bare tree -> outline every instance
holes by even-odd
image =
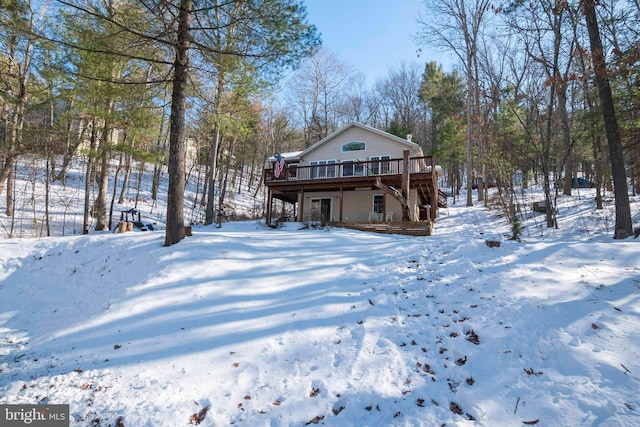
[[[0,135],[0,194],[7,183],[7,197],[6,215],[13,216],[14,202],[12,193],[14,168],[19,157],[22,153],[21,143],[28,97],[28,85],[31,75],[31,65],[34,55],[34,38],[27,33],[35,30],[37,17],[30,1],[16,3],[10,7],[0,9],[0,27],[4,30],[1,39],[4,50],[3,55],[6,55],[6,67],[0,74],[0,89],[4,95],[2,99],[2,111],[3,131]]]
[[[422,80],[422,73],[420,67],[415,63],[407,63],[403,62],[396,68],[390,70],[387,77],[382,82],[382,93],[391,110],[392,122],[386,130],[403,138],[410,134],[415,134],[417,130],[417,126],[422,117],[422,110],[423,105],[420,101],[420,88]]]
[[[509,11],[509,23],[517,35],[526,55],[532,60],[532,64],[543,74],[541,79],[547,93],[547,98],[544,102],[546,110],[540,117],[544,123],[540,128],[538,164],[541,169],[545,196],[545,207],[547,227],[557,226],[554,198],[552,194],[551,177],[555,174],[556,180],[565,165],[567,178],[564,186],[567,196],[571,194],[571,181],[573,169],[571,162],[571,153],[573,146],[569,116],[567,107],[569,86],[575,78],[573,67],[576,49],[575,39],[576,23],[571,14],[567,3],[553,0],[540,0],[542,1],[518,5]],[[559,138],[563,143],[557,144]]]
[[[351,67],[344,63],[333,53],[322,47],[314,55],[303,62],[298,70],[291,76],[291,92],[289,96],[290,101],[299,114],[305,134],[305,145],[309,146],[325,137],[336,129],[338,125],[338,117],[340,109],[340,100],[353,74]]]
[[[478,79],[478,43],[481,31],[493,7],[491,0],[424,0],[426,17],[422,16],[418,20],[422,28],[417,37],[422,44],[434,43],[454,53],[464,66],[467,88],[466,110],[467,124],[466,170],[467,178],[467,206],[473,206],[471,182],[473,174],[472,148],[477,137],[474,124],[474,116],[476,112],[479,100]]]

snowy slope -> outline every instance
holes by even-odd
[[[372,426],[497,425],[578,426],[640,426],[640,240],[613,241],[606,223],[609,213],[595,212],[589,196],[561,199],[561,222],[559,230],[541,228],[542,217],[530,216],[522,243],[508,240],[508,224],[484,207],[453,206],[443,212],[433,236],[429,238],[373,234],[337,229],[304,230],[296,223],[274,231],[255,221],[224,224],[222,228],[194,227],[193,236],[169,248],[163,247],[163,232],[108,234],[30,240],[3,240],[0,249],[0,403],[69,403],[74,426],[186,426],[199,421],[206,426]],[[487,238],[502,240],[499,248],[486,246]],[[640,211],[639,199],[634,199],[634,215]]]

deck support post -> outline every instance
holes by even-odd
[[[339,214],[339,222],[343,222],[343,186],[341,183],[340,188],[340,194],[339,199],[340,197]]]
[[[303,216],[304,214],[304,203],[305,193],[304,189],[301,189],[300,194],[299,213],[298,212],[299,217],[298,220],[299,222],[303,222],[304,220]]]
[[[272,193],[270,189],[268,189],[267,199],[266,220],[266,225],[269,226],[271,225],[272,211],[272,200],[273,198]]]
[[[433,224],[435,222],[438,212],[439,199],[438,176],[437,172],[434,158],[432,156],[431,161],[431,176],[432,174],[431,183],[431,188],[432,194],[431,198],[430,215],[430,220]]]
[[[410,203],[410,179],[409,160],[410,150],[403,150],[403,158],[402,179],[402,183],[401,192],[405,202],[403,205],[403,210],[402,221],[413,221]]]

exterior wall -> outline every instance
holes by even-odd
[[[318,221],[319,219],[314,216],[312,201],[316,199],[331,199],[331,213],[330,221],[338,221],[340,205],[340,192],[313,192],[311,193],[305,193],[303,198],[300,194],[298,206],[302,206],[301,216],[302,215],[301,221]]]
[[[310,161],[327,160],[336,160],[339,162],[346,160],[361,161],[369,160],[371,156],[389,156],[392,158],[403,158],[403,150],[411,148],[408,146],[392,139],[358,127],[351,127],[307,153],[300,161],[300,166],[308,166]],[[342,152],[341,148],[343,144],[353,141],[366,142],[366,150],[360,151]],[[418,155],[417,151],[412,150],[411,156]]]
[[[369,222],[369,213],[373,211],[373,199],[374,195],[384,195],[385,199],[385,211],[382,216],[381,220],[385,222],[386,212],[393,212],[392,221],[397,222],[402,221],[402,208],[399,202],[393,197],[389,195],[385,195],[381,190],[376,189],[374,190],[350,191],[343,193],[342,222]],[[300,221],[310,221],[319,220],[312,210],[312,200],[319,199],[331,199],[331,214],[330,221],[340,222],[340,192],[314,192],[312,193],[305,193],[303,201],[300,196],[298,202],[302,202],[303,209],[302,209]],[[411,208],[414,214],[414,218],[418,218],[417,194],[417,190],[410,190],[410,196]]]

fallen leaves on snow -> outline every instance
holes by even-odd
[[[337,408],[333,408],[332,411],[334,415],[337,415],[345,409],[345,407],[343,406],[341,406]]]
[[[189,424],[193,424],[198,425],[204,420],[209,409],[209,405],[208,405],[204,407],[196,414],[197,413],[195,413],[191,415]]]
[[[476,345],[480,345],[478,344],[480,343],[478,335],[471,329],[464,334],[468,336],[467,337],[466,340]]]
[[[320,415],[315,417],[314,418],[305,424],[306,425],[317,424],[326,417],[322,416],[324,415]]]

